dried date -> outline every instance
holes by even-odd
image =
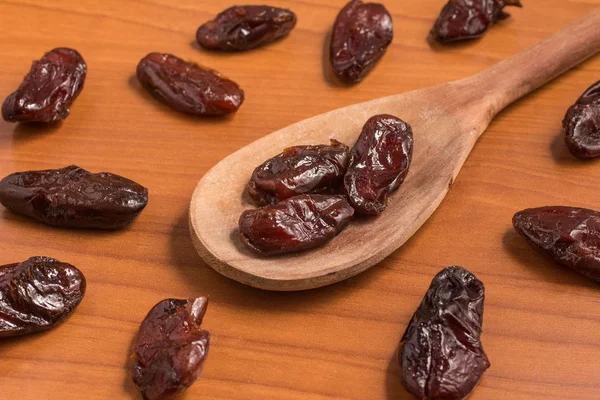
[[[80,54],[75,50],[67,48],[57,48],[47,53],[39,60],[33,62],[29,72],[18,89],[7,97],[2,106],[2,114],[5,121],[12,122],[34,122],[50,123],[66,119],[70,112],[69,107],[79,95],[83,88],[87,70],[87,66]]]
[[[140,326],[139,332],[135,346],[134,364],[132,370],[133,381],[139,388],[145,400],[151,400],[165,398],[183,392],[197,380],[204,364],[209,348],[210,335],[208,331],[201,329],[201,324],[207,308],[208,300],[205,296],[187,300],[169,299],[163,300],[153,307]]]
[[[484,285],[472,273],[458,266],[453,266],[445,269],[435,276],[422,302],[412,318],[403,336],[398,358],[404,387],[419,399],[436,400],[464,400],[475,388],[490,364],[480,342],[480,337],[482,330],[484,302]]]
[[[393,39],[393,24],[391,16],[387,10],[382,4],[372,3],[364,3],[360,0],[351,0],[339,13],[333,27],[330,51],[330,58],[334,73],[342,81],[349,84],[359,83],[372,70],[385,53],[387,48]]]
[[[236,83],[226,78],[216,71],[204,68],[192,63],[187,62],[173,55],[156,53],[150,53],[140,61],[137,67],[137,77],[142,86],[146,89],[157,99],[178,111],[199,116],[220,116],[236,112],[244,101],[244,92]]]
[[[592,158],[600,156],[600,81],[598,81],[584,92],[574,105],[570,107],[563,121],[563,127],[566,135],[565,139],[567,147],[574,156],[581,158]]]
[[[6,337],[22,335],[50,329],[65,320],[75,309],[83,299],[86,289],[86,281],[84,275],[75,267],[48,257],[33,257],[23,262],[0,266],[0,337]]]
[[[75,228],[120,229],[131,223],[148,204],[148,189],[124,177],[105,172],[94,174],[73,165],[61,169],[20,172],[11,174],[0,181],[0,203],[13,212],[27,216],[52,226]]]
[[[513,225],[516,231],[524,237],[533,248],[549,257],[558,263],[566,266],[600,283],[600,213],[588,209],[569,207],[556,206],[528,209],[516,213],[513,218]]]
[[[288,34],[295,26],[297,21],[296,16],[291,10],[267,6],[233,6],[218,14],[216,18],[200,26],[196,35],[198,43],[205,48],[214,50],[233,51],[246,51],[272,42]]]
[[[378,215],[386,209],[388,196],[402,184],[408,173],[412,158],[413,138],[411,126],[396,117],[384,114],[372,117],[367,121],[357,142],[352,150],[348,169],[344,179],[345,191],[349,201],[358,214],[367,215]]]
[[[335,140],[331,140],[331,145],[303,146],[297,146],[288,148],[278,155],[268,160],[255,169],[247,186],[247,191],[249,195],[258,206],[273,205],[288,198],[303,194],[316,193],[331,193],[342,184],[347,169],[349,158],[349,147]]]
[[[509,17],[510,15],[503,11],[504,7],[509,6],[513,6],[522,7],[520,0],[449,0],[442,10],[431,31],[430,38],[442,44],[456,41],[472,39],[482,36],[487,30],[491,26],[498,21]]]
[[[304,195],[290,198],[275,205],[261,208],[257,210],[246,210],[239,219],[239,227],[243,243],[254,251],[262,255],[275,255],[305,250],[317,247],[326,243],[335,237],[347,224],[354,214],[354,210],[342,196],[322,195]]]

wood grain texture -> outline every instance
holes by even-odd
[[[128,372],[129,348],[142,319],[152,306],[166,297],[212,296],[204,326],[212,332],[212,347],[202,376],[183,399],[410,399],[400,384],[394,356],[400,337],[435,273],[448,265],[459,264],[475,273],[487,285],[483,344],[492,364],[471,399],[597,399],[600,388],[600,330],[598,286],[569,270],[556,266],[532,251],[511,229],[511,215],[522,208],[556,204],[599,208],[600,164],[573,159],[565,148],[559,124],[565,112],[586,87],[600,78],[600,59],[596,57],[501,112],[475,146],[452,190],[423,228],[398,251],[367,272],[334,286],[300,293],[269,293],[238,284],[214,272],[197,256],[188,232],[187,211],[192,191],[203,174],[225,156],[272,131],[335,108],[470,76],[537,42],[600,6],[599,0],[568,0],[526,1],[524,9],[511,11],[513,17],[490,30],[483,40],[442,49],[430,49],[424,40],[443,3],[437,0],[385,2],[395,21],[395,39],[381,63],[361,85],[349,88],[338,85],[323,67],[323,50],[328,30],[344,1],[274,0],[270,3],[294,9],[300,20],[291,37],[255,52],[234,55],[207,53],[193,45],[196,27],[226,6],[209,0],[106,0],[101,2],[66,0],[0,0],[0,94],[7,95],[17,87],[32,61],[54,46],[73,46],[81,52],[90,67],[86,86],[62,126],[42,132],[0,122],[0,175],[27,169],[55,168],[74,163],[92,171],[109,170],[138,181],[150,188],[150,204],[130,230],[114,233],[56,230],[0,210],[0,253],[3,263],[21,261],[33,255],[48,255],[78,266],[88,277],[88,293],[74,315],[54,331],[0,342],[0,399],[139,399]],[[237,116],[223,120],[200,120],[177,114],[142,92],[133,76],[138,60],[150,51],[166,51],[213,67],[240,83],[248,97]]]

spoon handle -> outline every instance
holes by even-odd
[[[570,25],[537,44],[463,81],[466,86],[470,88],[473,94],[470,98],[481,106],[482,99],[488,106],[490,112],[488,116],[490,120],[500,111],[518,99],[536,89],[597,53],[600,52],[600,7],[580,20]]]

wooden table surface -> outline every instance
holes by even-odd
[[[567,0],[525,1],[525,9],[511,9],[512,17],[490,30],[482,40],[433,51],[424,40],[444,1],[440,0],[385,0],[395,22],[395,39],[381,63],[364,82],[352,88],[339,85],[323,65],[327,34],[344,0],[271,0],[270,4],[292,8],[300,20],[292,35],[276,44],[244,54],[217,54],[200,50],[194,42],[196,27],[232,3],[203,0],[0,0],[0,97],[16,90],[32,61],[54,47],[67,46],[80,50],[90,69],[83,92],[72,107],[72,115],[57,128],[42,129],[0,122],[0,176],[23,170],[58,168],[74,163],[93,172],[108,171],[128,177],[150,188],[149,205],[129,230],[107,232],[55,229],[0,210],[0,264],[22,261],[33,255],[46,255],[77,265],[85,274],[89,285],[85,299],[69,320],[50,332],[0,341],[0,399],[140,399],[130,376],[130,347],[142,319],[153,305],[164,298],[209,295],[210,303],[204,325],[211,333],[211,348],[202,376],[187,392],[186,399],[411,399],[401,386],[395,356],[400,337],[436,272],[455,263],[475,273],[487,285],[483,344],[492,364],[471,399],[600,399],[600,294],[598,285],[535,254],[511,229],[511,215],[523,208],[546,205],[572,205],[600,209],[600,163],[575,160],[565,148],[560,125],[565,112],[586,87],[600,78],[600,57],[596,57],[500,113],[477,144],[445,201],[434,215],[404,247],[366,273],[333,286],[299,293],[270,293],[244,286],[215,273],[197,256],[188,232],[187,212],[192,191],[203,174],[225,156],[256,139],[296,121],[349,104],[433,85],[473,74],[533,44],[599,6],[600,0]],[[169,52],[216,69],[238,82],[246,91],[246,102],[233,118],[203,120],[176,113],[142,91],[134,76],[137,62],[150,51]]]

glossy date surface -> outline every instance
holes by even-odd
[[[32,257],[24,262],[0,266],[0,337],[6,337],[22,335],[50,329],[65,320],[75,309],[83,299],[86,289],[86,281],[84,275],[72,265],[47,257]]]
[[[132,370],[133,381],[139,388],[144,399],[150,400],[166,398],[184,391],[196,381],[201,371],[208,353],[210,337],[209,332],[201,329],[202,321],[207,309],[208,300],[205,296],[187,300],[169,299],[163,300],[153,307],[141,324],[135,346],[134,364]]]
[[[75,50],[67,48],[57,48],[48,52],[39,60],[33,62],[31,68],[18,89],[7,97],[3,103],[2,108],[3,120],[10,122],[34,122],[50,123],[66,119],[70,112],[69,108],[74,101],[82,91],[87,71],[87,67],[81,55]]]
[[[243,212],[239,220],[239,227],[242,240],[244,244],[257,253],[263,255],[274,255],[294,252],[314,248],[326,243],[335,237],[347,224],[355,212],[343,196],[321,195],[302,195],[290,198],[275,205],[265,207],[255,210],[248,210]]]
[[[474,389],[490,364],[480,342],[480,337],[482,330],[484,302],[484,284],[471,273],[459,266],[452,266],[443,270],[435,276],[425,296],[410,322],[403,336],[399,356],[403,386],[419,399],[436,400],[460,400],[466,398]]]
[[[563,127],[566,135],[565,140],[568,148],[573,155],[580,158],[592,158],[600,156],[600,81],[598,81],[584,92],[574,105],[570,107],[563,121]]]
[[[244,92],[236,83],[226,78],[216,71],[204,68],[196,64],[190,63],[170,54],[150,53],[140,61],[137,67],[137,77],[142,86],[146,89],[157,99],[178,111],[199,116],[220,116],[236,112],[244,101]]]
[[[434,25],[430,34],[430,39],[433,39],[440,43],[445,43],[476,38],[482,36],[487,30],[491,26],[498,21],[509,17],[510,15],[503,11],[504,7],[509,6],[513,6],[522,7],[520,0],[450,0],[444,7]]]
[[[59,227],[78,228],[119,229],[131,223],[141,212],[148,203],[148,189],[126,178],[113,174],[104,172],[94,174],[73,165],[60,169],[20,172],[11,174],[0,181],[0,202],[8,209],[16,213],[30,217],[49,225]]]
[[[516,213],[513,218],[513,225],[516,231],[523,236],[533,248],[549,257],[558,263],[571,268],[587,277],[600,283],[600,213],[589,209],[559,206],[528,209]]]
[[[247,193],[258,206],[273,205],[288,198],[303,194],[314,193],[332,193],[341,186],[348,164],[350,151],[348,146],[332,139],[330,145],[304,146],[297,146],[288,148],[278,155],[268,160],[255,169],[247,186]]]
[[[349,84],[357,83],[364,79],[368,73],[372,70],[385,53],[393,38],[393,25],[391,16],[387,10],[382,4],[372,3],[364,3],[360,0],[351,0],[339,13],[334,24],[330,49],[330,59],[335,75],[342,81]]]
[[[359,215],[378,215],[386,209],[388,196],[402,184],[408,173],[412,158],[413,140],[412,130],[410,125],[396,117],[384,114],[371,117],[364,126],[360,136],[351,153],[350,162],[344,180],[346,197]]]
[[[270,43],[288,34],[296,25],[296,15],[290,10],[276,7],[248,5],[250,6],[233,6],[220,13],[214,20],[206,22],[197,31],[196,37],[199,44],[206,49],[229,51],[246,51]]]

